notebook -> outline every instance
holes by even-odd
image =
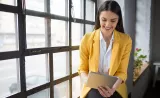
[[[116,82],[118,78],[115,76],[111,76],[107,74],[103,74],[96,72],[90,72],[88,76],[88,79],[86,85],[88,87],[96,89],[100,86],[107,86],[111,88],[112,88],[115,83]]]

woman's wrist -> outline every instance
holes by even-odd
[[[81,73],[80,76],[82,84],[85,84],[87,82],[88,76],[86,73]]]
[[[116,82],[113,86],[113,87],[111,88],[116,90],[122,82],[122,79],[118,78]]]

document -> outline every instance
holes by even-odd
[[[88,79],[86,85],[88,87],[96,89],[100,86],[109,86],[107,87],[112,88],[115,83],[116,82],[118,78],[115,76],[111,76],[107,74],[103,74],[96,72],[90,72],[88,76]]]

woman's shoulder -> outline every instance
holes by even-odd
[[[119,34],[121,41],[125,42],[125,43],[129,42],[127,43],[131,43],[132,41],[131,37],[129,37],[131,36],[125,33],[119,32]]]
[[[87,41],[92,40],[94,35],[96,31],[94,30],[95,31],[85,33],[85,34],[82,39],[83,40]]]

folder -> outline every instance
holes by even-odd
[[[107,74],[105,74],[94,72],[90,72],[88,76],[88,77],[86,85],[88,87],[96,89],[100,86],[109,86],[107,87],[112,88],[115,83],[116,82],[118,78],[115,76],[111,76]]]

